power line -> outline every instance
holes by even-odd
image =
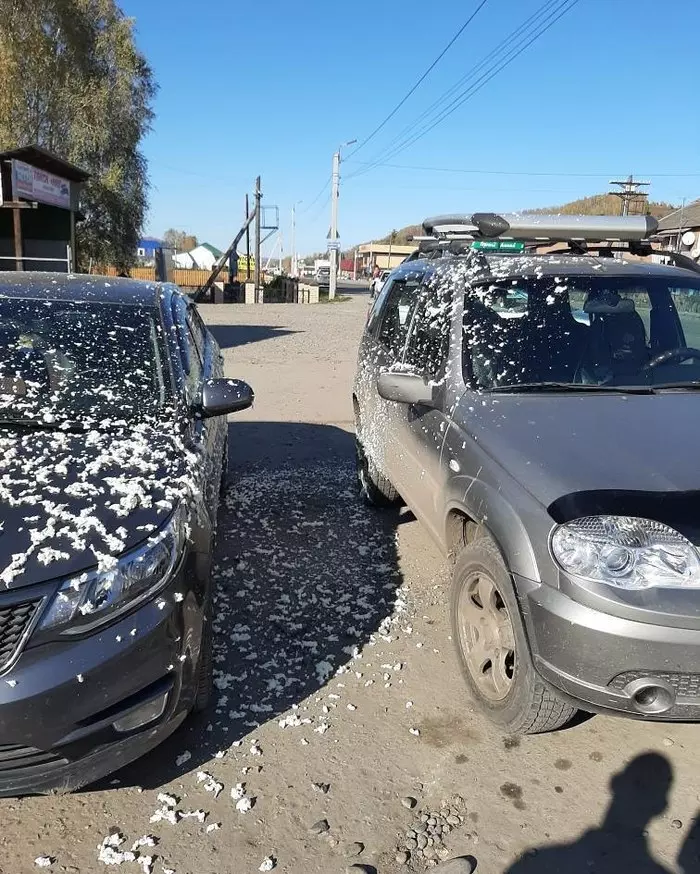
[[[359,144],[348,157],[355,154],[376,136],[412,95],[427,77],[445,55],[474,19],[479,12],[486,4],[487,0],[482,0],[476,8],[440,53],[433,61],[411,88],[399,102],[374,130],[363,140]]]
[[[355,162],[361,166],[378,166],[396,169],[418,171],[486,175],[514,176],[575,178],[593,178],[614,175],[614,171],[587,172],[586,173],[576,172],[527,171],[509,170],[489,170],[469,168],[457,168],[398,164],[382,161],[381,163],[371,162]],[[672,172],[665,171],[661,172],[651,172],[643,174],[648,176],[669,178],[700,177],[700,172],[692,171],[682,171]]]
[[[327,189],[330,185],[331,181],[331,177],[329,176],[324,185],[318,193],[299,213],[299,215],[303,215],[307,213],[322,196]]]
[[[561,0],[546,0],[539,8],[498,44],[476,64],[470,68],[461,78],[423,111],[419,116],[400,131],[388,144],[380,154],[385,154],[408,133],[414,131],[420,123],[442,104],[446,102],[463,84],[469,80],[492,59],[496,56],[511,42],[519,38],[530,29],[536,21],[553,8]]]
[[[382,154],[375,162],[365,169],[351,175],[354,177],[368,172],[385,161],[389,160],[425,136],[444,120],[451,115],[495,77],[500,72],[511,63],[573,8],[581,0],[561,0],[560,4],[549,18],[544,26],[539,28],[525,43],[515,47],[503,59],[499,59],[483,74],[454,100],[434,119],[430,125],[411,137],[405,140],[387,154]]]

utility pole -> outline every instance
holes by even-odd
[[[683,227],[685,215],[685,208],[686,200],[685,196],[682,200],[682,203],[680,213],[679,229],[678,231],[676,247],[676,251],[680,253],[683,233]]]
[[[357,277],[357,248],[354,249],[353,260],[353,280],[356,281]]]
[[[626,216],[630,214],[630,206],[635,201],[643,203],[648,196],[648,192],[638,190],[643,186],[649,186],[651,182],[634,180],[633,175],[631,175],[625,180],[620,181],[610,180],[609,184],[620,186],[621,190],[610,191],[609,194],[615,195],[621,199],[621,215]]]
[[[292,222],[291,245],[291,274],[294,279],[298,276],[298,264],[296,248],[296,206],[304,201],[300,200],[293,204],[292,209]]]
[[[261,186],[261,179],[258,175],[255,182],[255,261],[254,274],[255,296],[256,303],[263,303],[263,295],[261,287],[261,254],[260,250],[261,246],[261,201],[262,197]]]
[[[341,151],[343,147],[354,144],[358,141],[355,139],[341,145],[333,156],[332,171],[331,210],[331,227],[329,232],[330,266],[329,291],[329,301],[335,298],[337,286],[338,260],[339,252],[338,209]]]
[[[250,248],[250,236],[249,223],[247,223],[245,235],[246,237],[246,277],[249,282],[251,277],[250,260],[251,253]],[[249,197],[246,192],[245,199],[245,213],[246,223],[249,218]]]

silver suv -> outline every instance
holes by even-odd
[[[700,267],[668,252],[680,267],[621,259],[619,250],[649,256],[653,218],[449,216],[424,226],[438,242],[393,272],[372,307],[360,348],[354,392],[359,485],[366,499],[377,506],[404,501],[454,564],[451,610],[454,638],[464,678],[475,701],[505,732],[532,733],[556,729],[581,709],[667,720],[700,720],[700,475],[698,429],[700,422]],[[557,254],[536,254],[544,241],[561,244]],[[492,241],[508,241],[503,252]]]

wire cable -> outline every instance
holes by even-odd
[[[380,154],[388,153],[394,145],[400,142],[408,133],[413,132],[420,123],[442,104],[446,103],[450,98],[455,93],[505,48],[512,42],[523,36],[544,15],[554,7],[561,0],[546,0],[539,8],[507,36],[476,64],[469,69],[460,79],[424,110],[421,114],[402,129],[387,145]],[[353,153],[347,158],[351,159]]]
[[[387,150],[365,169],[349,175],[347,179],[362,175],[388,161],[425,136],[444,120],[451,115],[495,77],[500,72],[511,63],[573,8],[581,0],[561,0],[560,4],[542,26],[523,43],[519,44],[510,50],[504,58],[500,58],[484,73],[447,106],[430,124],[419,132],[403,141],[386,155]]]
[[[352,151],[348,157],[355,154],[376,136],[407,101],[427,77],[458,39],[481,10],[486,4],[487,0],[482,0],[476,8],[440,53],[434,60],[406,94],[376,128]]]
[[[333,178],[329,176],[327,180],[324,185],[318,193],[303,209],[299,211],[298,215],[305,215],[314,205],[322,196],[330,185]]]

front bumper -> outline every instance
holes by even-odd
[[[188,576],[182,568],[169,585],[154,598],[123,618],[85,637],[60,639],[26,647],[9,672],[0,677],[0,796],[74,790],[117,770],[155,747],[178,727],[192,707],[202,634],[202,593],[196,591],[188,581]],[[118,730],[115,725],[123,727],[125,718],[137,724],[130,730]],[[144,709],[155,715],[142,724],[138,724]]]
[[[609,711],[645,719],[700,721],[700,630],[678,628],[633,621],[606,614],[581,604],[554,588],[517,577],[515,581],[531,652],[536,669],[545,680],[586,709],[594,711]],[[660,690],[657,702],[648,707],[640,690],[656,687]]]

